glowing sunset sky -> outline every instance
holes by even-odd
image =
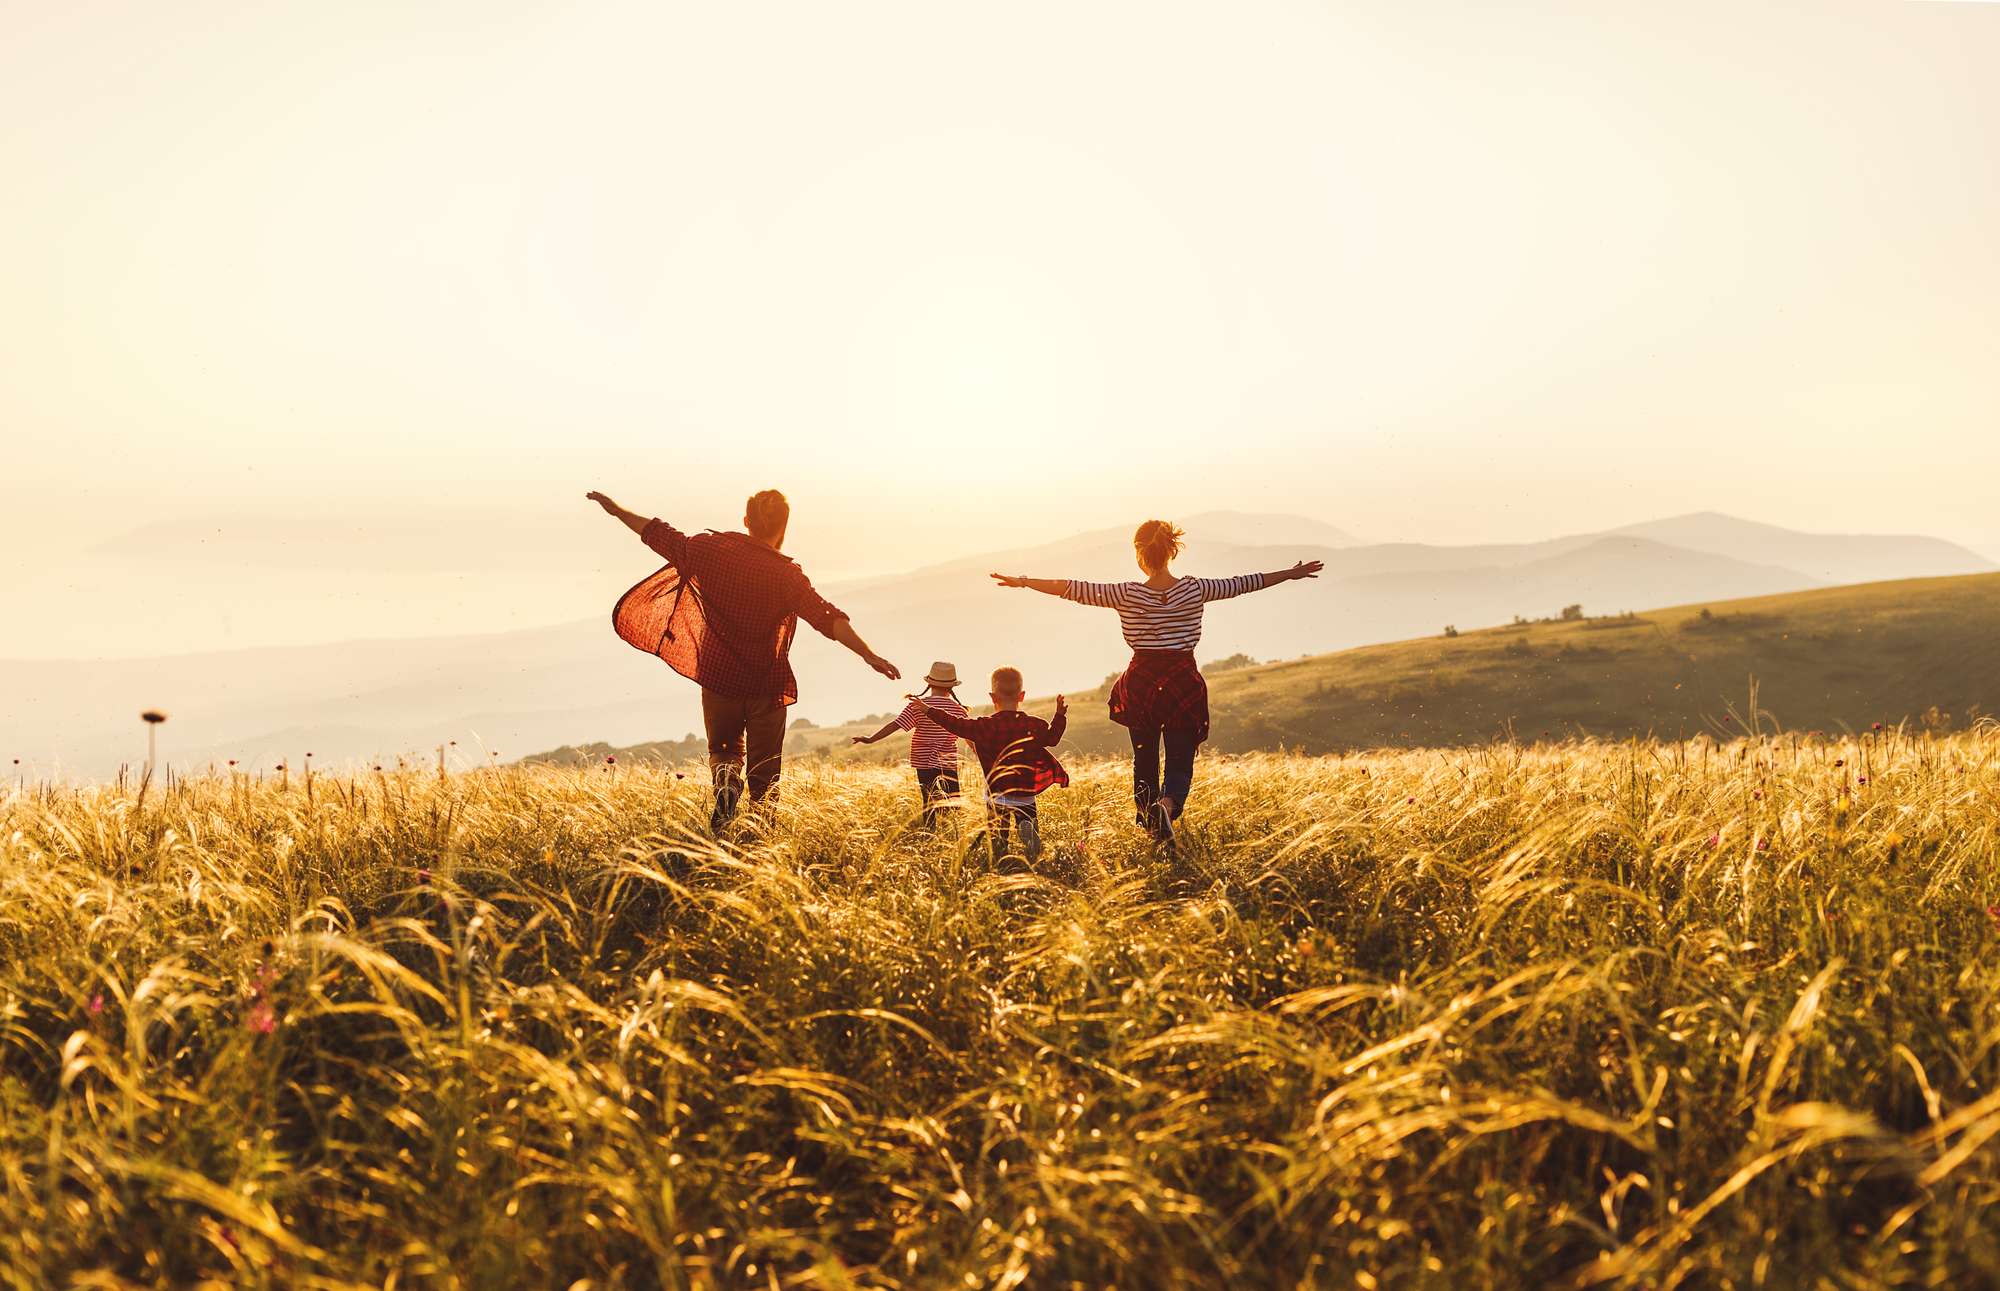
[[[49,573],[90,544],[148,524],[221,527],[299,520],[271,558],[302,556],[327,517],[408,527],[409,558],[388,601],[360,600],[345,623],[380,636],[472,536],[502,528],[562,553],[621,541],[579,499],[592,486],[697,524],[727,524],[750,487],[783,486],[800,508],[793,549],[830,570],[894,569],[1055,533],[1216,507],[1307,512],[1370,537],[1462,542],[1539,537],[1709,507],[1803,528],[1924,531],[2000,552],[2000,238],[2000,5],[1907,3],[1329,4],[90,4],[0,3],[1,423],[0,539],[16,557],[7,587],[74,618],[89,579]],[[339,636],[308,615],[279,635]]]

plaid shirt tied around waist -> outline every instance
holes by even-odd
[[[1208,738],[1210,721],[1207,687],[1190,650],[1138,650],[1111,689],[1108,714],[1113,722],[1134,730],[1192,730],[1198,744]]]

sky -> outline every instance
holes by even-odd
[[[750,489],[783,487],[796,506],[790,549],[824,576],[906,568],[1073,531],[1218,508],[1311,514],[1372,540],[1520,541],[1710,508],[1809,530],[1934,533],[2000,556],[2000,238],[2000,4],[1878,0],[1778,3],[910,4],[0,3],[0,461],[0,597],[16,608],[0,656],[122,654],[522,626],[592,613],[647,564],[581,494],[593,487],[690,527],[730,525]]]

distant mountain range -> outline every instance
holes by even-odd
[[[1918,729],[1961,728],[2000,711],[2000,673],[1990,666],[1991,643],[2000,632],[2000,573],[1828,587],[1765,597],[1641,611],[1638,615],[1534,622],[1367,646],[1285,662],[1210,668],[1214,753],[1290,750],[1311,754],[1391,747],[1448,747],[1515,739],[1723,736],[1740,733],[1750,721],[1753,678],[1760,730],[1864,732],[1874,723]],[[849,738],[878,728],[878,719],[793,730],[791,753],[862,762],[899,762],[908,752],[905,740],[856,749]],[[1108,720],[1105,690],[1069,694],[1071,719],[1061,748],[1070,755],[1115,754],[1127,748],[1127,736]],[[702,755],[698,741],[617,747],[600,743],[551,751],[536,759],[560,765],[681,760]],[[1053,697],[1040,695],[1029,707],[1046,717]]]
[[[137,712],[148,705],[169,709],[162,755],[180,766],[236,758],[249,767],[312,754],[323,764],[446,750],[462,764],[599,739],[620,745],[677,736],[699,726],[697,692],[612,636],[606,616],[545,628],[486,635],[347,643],[130,660],[0,662],[0,757],[83,776],[101,776],[144,754]],[[1708,512],[1535,543],[1448,547],[1403,543],[1371,544],[1309,517],[1218,512],[1186,520],[1191,545],[1177,567],[1204,575],[1274,570],[1308,558],[1327,563],[1321,580],[1280,587],[1213,608],[1199,655],[1282,658],[1496,624],[1581,603],[1590,614],[1781,593],[1847,582],[1994,571],[1993,562],[1948,542],[1917,536],[1811,535]],[[950,658],[973,683],[1002,662],[1023,668],[1033,693],[1092,688],[1126,657],[1111,614],[992,585],[986,571],[1094,579],[1131,578],[1130,528],[1121,527],[823,588],[872,644],[914,677],[934,658]],[[901,691],[808,630],[793,652],[805,697],[796,714],[824,723],[893,707]],[[634,549],[633,581],[650,570],[649,554]]]

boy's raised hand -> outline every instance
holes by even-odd
[[[1056,698],[1055,711],[1055,716],[1062,716],[1066,711],[1066,697],[1060,693]]]

